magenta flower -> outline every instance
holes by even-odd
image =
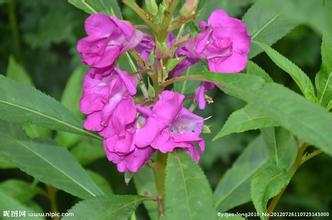
[[[195,161],[198,161],[200,156],[204,149],[204,140],[199,137],[202,130],[203,122],[203,118],[199,117],[183,107],[184,97],[183,95],[175,92],[167,91],[163,91],[159,96],[159,98],[151,110],[144,108],[143,109],[137,108],[144,116],[145,114],[144,125],[137,129],[136,138],[135,142],[137,147],[143,148],[149,146],[164,153],[173,151],[177,148],[183,148],[192,156]],[[197,152],[194,143],[198,144],[200,148],[200,152]]]
[[[184,99],[185,97],[181,94],[169,91],[163,91],[159,96],[158,100],[153,107],[151,111],[145,110],[146,111],[141,113],[146,114],[147,118],[145,126],[138,130],[137,134],[139,137],[136,142],[138,147],[144,147],[150,145],[157,135],[173,121],[181,109],[183,104]]]
[[[238,19],[228,16],[227,13],[220,9],[216,9],[210,16],[207,23],[203,21],[199,24],[203,31],[200,33],[185,46],[188,50],[193,50],[192,54],[202,59],[206,59],[208,62],[209,70],[213,72],[224,72],[229,73],[242,71],[246,67],[248,60],[248,55],[250,48],[250,38],[245,23]]]
[[[84,63],[93,67],[98,68],[102,68],[112,66],[118,57],[123,53],[127,51],[132,48],[136,47],[143,37],[143,33],[135,29],[133,25],[126,21],[120,20],[115,17],[109,16],[102,14],[93,14],[86,19],[85,24],[85,30],[88,36],[80,40],[77,45],[77,49],[80,54],[82,58]]]
[[[202,82],[196,90],[195,92],[195,96],[194,97],[198,104],[199,109],[205,109],[206,106],[205,93],[210,90],[214,88],[215,84],[208,82]]]
[[[200,136],[204,122],[203,118],[194,114],[187,109],[183,107],[177,115],[175,119],[155,138],[151,145],[155,149],[159,150],[164,153],[172,152],[176,149],[185,149],[190,156],[197,162],[199,162],[200,156],[203,152],[205,147],[205,142]],[[198,152],[194,144],[197,143],[199,148]]]
[[[103,136],[111,136],[113,132],[119,133],[124,132],[126,125],[131,123],[135,120],[136,114],[134,99],[130,96],[136,94],[136,86],[138,82],[137,78],[128,74],[128,73],[117,68],[103,72],[99,69],[90,68],[83,81],[83,92],[80,104],[80,109],[82,113],[87,114],[87,118],[84,122],[84,126],[87,130],[98,131]],[[126,114],[122,114],[125,110]],[[107,131],[103,131],[107,127]]]
[[[135,47],[136,50],[139,54],[145,63],[147,64],[148,62],[149,57],[152,51],[154,46],[154,42],[153,38],[149,35],[145,34],[141,42]]]
[[[117,165],[118,172],[137,172],[151,157],[155,150],[149,146],[143,148],[139,148],[135,145],[136,131],[136,127],[132,127],[127,130],[125,134],[121,136],[119,135],[115,135],[104,140],[104,149],[106,153],[108,159]],[[135,125],[139,124],[138,119]]]

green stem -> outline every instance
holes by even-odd
[[[151,28],[153,32],[157,32],[158,31],[158,27],[151,21],[151,16],[147,13],[141,8],[137,4],[134,0],[122,0],[122,2],[134,11],[135,11],[136,14]]]
[[[167,154],[164,154],[160,152],[158,152],[157,155],[157,159],[156,164],[154,168],[155,176],[155,181],[158,194],[157,199],[158,206],[159,216],[162,216],[164,212],[164,198],[165,182],[166,170],[167,158]]]
[[[47,188],[47,192],[50,203],[51,208],[51,212],[58,212],[57,199],[57,189],[51,186],[47,185],[46,188]],[[51,219],[53,220],[59,220],[59,217],[56,216]]]
[[[172,0],[172,1],[165,11],[164,13],[164,17],[162,21],[160,26],[160,30],[157,34],[157,38],[159,42],[164,42],[168,35],[168,29],[171,23],[173,16],[173,14],[176,8],[179,3],[179,0]]]
[[[16,15],[15,8],[15,1],[13,0],[8,0],[8,17],[11,29],[13,39],[14,47],[14,54],[17,62],[21,64],[23,63],[23,59],[20,46],[20,41]]]
[[[161,84],[162,87],[164,88],[168,86],[177,82],[187,81],[188,80],[192,80],[205,81],[207,80],[202,77],[203,76],[197,75],[191,75],[187,76],[184,76],[172,78],[168,80]]]
[[[304,153],[308,146],[307,144],[302,144],[299,148],[296,159],[293,165],[290,169],[290,178],[292,178],[295,174],[296,172],[299,168],[301,166]],[[286,185],[277,196],[274,197],[269,204],[267,211],[268,213],[272,213],[273,211],[276,207],[280,200],[288,185]]]

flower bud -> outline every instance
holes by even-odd
[[[155,0],[145,0],[145,4],[147,8],[148,12],[150,12],[153,16],[154,14],[154,16],[158,14],[158,6]]]
[[[196,10],[199,3],[199,0],[186,0],[184,5],[183,6],[180,11],[180,15],[184,17],[188,17],[193,15],[195,14],[195,10]]]

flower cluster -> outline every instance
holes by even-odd
[[[138,98],[137,85],[142,82],[140,77],[136,74],[131,74],[119,68],[117,64],[118,57],[129,51],[133,51],[140,56],[140,60],[147,64],[152,51],[158,56],[156,44],[153,37],[136,29],[133,25],[126,21],[102,14],[93,14],[85,20],[85,30],[88,36],[80,40],[77,45],[77,49],[81,56],[84,63],[90,67],[83,81],[83,92],[80,103],[80,111],[87,115],[84,124],[85,129],[97,132],[104,138],[104,148],[108,159],[117,165],[119,172],[137,172],[151,157],[156,150],[166,154],[179,148],[184,149],[197,163],[205,147],[205,141],[200,136],[202,132],[204,122],[203,118],[193,113],[185,107],[184,102],[188,98],[177,92],[166,90],[158,92],[156,97]],[[171,58],[181,57],[181,61],[170,72],[168,77],[175,77],[180,75],[192,65],[201,60],[207,60],[209,71],[218,72],[239,72],[245,68],[247,61],[247,55],[249,51],[250,39],[245,26],[240,20],[229,17],[223,10],[215,10],[207,22],[200,22],[201,32],[192,38],[181,43],[175,48]],[[205,109],[205,92],[213,88],[213,84],[206,82],[201,82],[194,95],[200,109]],[[174,48],[175,42],[174,34],[169,33],[166,48]]]

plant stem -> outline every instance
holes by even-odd
[[[173,14],[176,8],[179,3],[179,0],[172,0],[170,4],[167,8],[164,13],[164,17],[162,21],[160,26],[160,30],[157,35],[157,38],[159,42],[164,42],[167,37],[168,33],[168,29],[171,23],[173,16]]]
[[[290,179],[294,176],[296,172],[301,165],[304,152],[307,149],[308,145],[306,144],[302,144],[299,148],[296,159],[293,165],[290,169]],[[272,213],[275,208],[279,202],[288,185],[288,183],[281,191],[278,195],[273,198],[269,204],[267,211],[268,213]]]
[[[17,62],[21,64],[23,64],[23,59],[20,46],[20,42],[19,33],[17,25],[17,20],[15,10],[15,1],[13,0],[8,0],[8,17],[11,29],[13,39],[14,47],[14,54]]]
[[[47,185],[46,188],[47,186],[47,192],[50,203],[51,208],[51,212],[58,212],[57,199],[57,189],[51,186]],[[59,217],[55,216],[51,219],[54,220],[59,220]]]
[[[151,21],[151,16],[147,13],[141,8],[137,4],[135,1],[131,0],[122,0],[122,2],[134,11],[135,11],[136,14],[151,28],[153,32],[157,32],[158,31],[158,27]]]
[[[190,80],[194,80],[205,81],[207,80],[205,79],[201,76],[197,75],[191,75],[187,76],[184,76],[172,78],[168,80],[161,84],[162,87],[164,88],[174,83],[179,82]]]
[[[154,166],[155,180],[156,186],[158,194],[157,199],[158,206],[159,216],[162,216],[164,212],[164,191],[166,170],[167,158],[167,154],[164,154],[160,152],[157,153],[157,158],[155,168]]]

